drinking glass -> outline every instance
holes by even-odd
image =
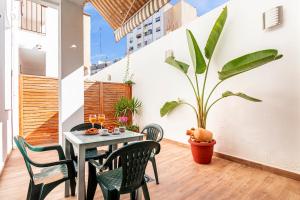
[[[97,115],[95,114],[90,114],[89,116],[89,120],[91,124],[92,122],[92,128],[94,128],[94,125],[97,121]]]
[[[103,114],[99,114],[98,117],[98,121],[101,125],[101,130],[103,128],[103,124],[105,120],[105,115]]]

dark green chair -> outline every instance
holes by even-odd
[[[93,185],[90,188],[94,191],[87,191],[87,193],[93,193],[93,195],[98,183],[101,189],[105,200],[119,200],[121,194],[130,193],[131,200],[135,200],[136,196],[136,190],[141,187],[142,187],[145,200],[150,200],[150,196],[148,190],[144,175],[147,164],[150,157],[153,152],[159,153],[160,149],[160,144],[154,141],[143,141],[131,143],[115,151],[107,158],[106,162],[102,165],[94,160],[90,160],[89,164],[94,167],[94,171],[89,171],[89,184]],[[112,162],[116,162],[118,167],[112,170],[102,172],[109,167]],[[94,196],[90,196],[87,200],[92,200]],[[96,169],[100,170],[96,173]]]
[[[141,133],[146,135],[146,140],[150,140],[158,142],[160,142],[163,138],[164,133],[162,127],[160,125],[156,124],[150,124],[145,127],[144,128],[141,132]],[[158,153],[153,152],[150,157],[150,160],[152,164],[155,176],[156,182],[156,184],[159,184],[159,182],[157,168],[156,164],[155,155]]]
[[[55,187],[64,182],[68,180],[70,181],[71,191],[71,195],[75,197],[75,170],[74,165],[72,160],[66,160],[62,147],[58,145],[52,146],[38,147],[29,145],[21,136],[15,136],[14,140],[24,159],[28,172],[30,176],[30,181],[27,196],[27,200],[43,200]],[[26,149],[27,147],[30,151],[39,152],[43,152],[53,150],[58,151],[59,161],[54,162],[50,163],[37,163],[31,160],[28,155]],[[41,171],[38,173],[33,173],[31,166],[41,168]]]

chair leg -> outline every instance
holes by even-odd
[[[143,193],[144,195],[144,199],[146,200],[150,200],[150,197],[149,192],[147,186],[147,185],[145,182],[142,186]]]
[[[75,196],[76,183],[75,178],[76,177],[74,177],[70,179],[70,186],[71,192],[71,196]]]
[[[108,196],[107,200],[120,200],[120,193],[116,190],[112,190],[114,191],[108,191]]]
[[[30,200],[41,200],[41,197],[43,185],[42,184],[38,185],[33,185],[35,184],[31,183],[31,189],[30,196]]]
[[[27,197],[27,198],[25,199],[30,200],[31,192],[32,185],[32,181],[30,180],[28,188]]]
[[[88,181],[87,196],[87,200],[92,200],[94,199],[95,191],[96,193],[97,184],[96,175],[96,171],[95,167],[91,164],[89,162],[88,166],[89,172],[88,177]]]
[[[153,158],[150,158],[150,160],[152,164],[153,168],[156,181],[156,184],[159,184],[158,174],[157,169],[155,157],[151,157]]]
[[[130,194],[130,200],[136,200],[136,191],[132,192]]]

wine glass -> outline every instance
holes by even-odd
[[[103,114],[98,114],[98,121],[101,125],[101,130],[103,128],[103,124],[105,120],[105,115]]]
[[[97,115],[95,114],[90,114],[89,116],[89,120],[91,124],[92,122],[92,128],[94,128],[94,125],[97,121]]]

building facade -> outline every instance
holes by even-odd
[[[127,35],[127,52],[131,53],[147,45],[160,38],[169,32],[170,32],[193,20],[197,17],[197,11],[194,7],[183,0],[180,0],[176,5],[167,4],[163,7],[157,12],[146,20],[140,25]]]

